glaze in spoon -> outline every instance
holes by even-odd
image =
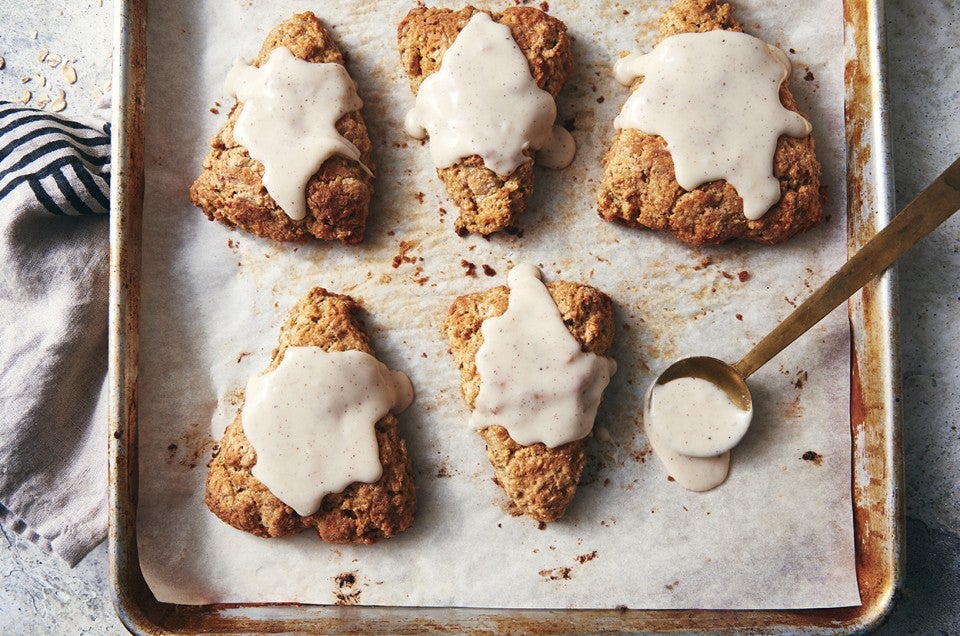
[[[752,413],[752,400],[746,379],[876,276],[884,271],[920,240],[960,209],[960,159],[957,159],[805,301],[739,361],[732,365],[712,357],[691,357],[672,363],[652,384],[644,402],[644,420],[651,446],[677,482],[691,490],[708,490],[722,483],[726,476],[730,450],[740,441],[747,431]],[[720,400],[710,400],[711,385],[720,389]],[[667,391],[662,388],[678,381],[684,384]]]

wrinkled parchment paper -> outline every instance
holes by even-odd
[[[146,205],[144,217],[140,389],[141,474],[138,531],[143,572],[159,600],[180,603],[280,601],[390,605],[574,608],[794,608],[858,604],[851,519],[848,332],[845,310],[841,308],[750,379],[757,407],[753,426],[733,457],[728,482],[705,494],[689,493],[671,481],[648,447],[640,419],[642,392],[659,370],[681,355],[705,354],[736,361],[845,259],[842,15],[839,3],[737,2],[736,14],[747,30],[785,49],[795,63],[791,86],[813,125],[828,198],[826,223],[782,246],[742,244],[695,249],[666,235],[605,224],[594,211],[601,156],[608,146],[615,114],[629,93],[610,76],[618,52],[651,48],[665,2],[595,3],[553,0],[548,10],[568,24],[579,66],[559,99],[560,120],[573,120],[579,155],[565,171],[537,170],[536,192],[517,234],[458,238],[451,227],[455,212],[430,164],[428,149],[403,134],[401,118],[414,101],[398,63],[394,29],[413,2],[271,3],[169,1],[150,4]],[[314,284],[362,299],[374,348],[385,363],[410,375],[418,397],[399,420],[415,464],[419,504],[414,528],[373,546],[327,546],[309,531],[293,538],[266,540],[229,528],[202,504],[206,465],[214,445],[239,407],[236,392],[265,367],[288,309]],[[222,82],[235,57],[253,58],[267,30],[293,12],[315,10],[332,28],[363,99],[379,171],[366,241],[358,247],[276,244],[210,223],[188,201],[188,189],[231,104]],[[605,290],[615,301],[617,334],[612,353],[620,365],[601,408],[580,490],[563,520],[542,528],[527,518],[510,516],[459,393],[459,378],[438,328],[454,296],[504,283],[510,265],[525,261],[540,265],[547,280],[577,280]],[[477,265],[472,278],[461,261]]]

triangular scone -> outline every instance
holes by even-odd
[[[279,207],[262,184],[263,165],[250,157],[247,150],[234,139],[233,131],[243,104],[234,104],[224,128],[210,141],[211,150],[203,163],[203,171],[190,190],[191,199],[209,218],[254,234],[279,241],[338,240],[347,245],[362,242],[373,188],[373,177],[363,166],[373,170],[370,154],[371,144],[363,118],[359,110],[347,113],[336,124],[337,131],[361,152],[360,162],[336,154],[327,159],[309,181],[306,193],[307,211],[305,219],[293,220]],[[286,47],[298,58],[315,63],[343,63],[343,57],[328,32],[313,13],[305,12],[282,22],[269,33],[254,63],[258,67],[265,63],[275,48]]]
[[[518,511],[538,521],[551,522],[562,517],[577,488],[585,464],[584,447],[587,437],[552,449],[541,443],[523,446],[511,439],[504,427],[495,425],[478,431],[486,443],[488,457],[494,469],[496,481],[510,498]],[[480,388],[480,379],[475,360],[483,341],[481,326],[484,320],[502,315],[508,307],[509,290],[505,285],[487,291],[458,297],[451,307],[443,325],[443,330],[449,340],[450,350],[461,373],[461,392],[466,403],[472,410]],[[553,282],[546,285],[568,329],[580,344],[583,351],[604,355],[612,343],[614,332],[612,303],[608,296],[593,287],[569,282]]]
[[[779,243],[821,222],[820,165],[817,159],[812,134],[802,138],[780,136],[774,157],[774,175],[780,180],[781,198],[761,219],[749,220],[744,216],[742,202],[734,187],[725,181],[712,181],[688,192],[676,182],[674,164],[663,137],[627,128],[618,130],[603,160],[603,172],[597,209],[602,218],[629,226],[669,231],[682,241],[693,244],[715,244],[738,238],[769,244]],[[678,0],[659,20],[660,40],[676,34],[718,30],[742,31],[740,24],[733,18],[730,5],[716,0]],[[780,88],[780,100],[787,109],[800,112],[785,81]]]
[[[459,234],[475,233],[486,235],[508,228],[525,209],[533,190],[534,172],[532,162],[524,163],[505,179],[487,168],[480,156],[474,155],[437,171],[450,197],[461,211],[454,225]],[[565,23],[533,7],[509,7],[501,13],[489,12],[493,20],[510,28],[513,38],[526,57],[537,85],[555,98],[573,71],[573,60]],[[416,94],[424,78],[439,70],[444,52],[451,47],[460,32],[479,9],[469,6],[458,11],[421,6],[411,10],[398,26],[398,40],[401,63],[410,80],[412,90]]]
[[[383,476],[373,484],[355,482],[341,492],[324,496],[319,512],[302,517],[272,494],[250,471],[257,461],[256,453],[244,434],[240,412],[227,428],[217,451],[209,465],[205,502],[211,511],[228,524],[261,537],[278,537],[297,533],[313,526],[322,540],[334,543],[368,543],[393,536],[412,525],[416,502],[415,489],[410,459],[404,442],[400,436],[396,417],[390,412],[377,423],[375,428]],[[317,346],[329,351],[357,350],[373,355],[367,336],[358,318],[359,306],[348,296],[334,294],[318,287],[311,290],[292,310],[280,333],[278,348],[274,350],[268,372],[276,368],[288,347]]]

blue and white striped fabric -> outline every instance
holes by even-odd
[[[38,205],[52,214],[63,215],[105,214],[109,211],[110,133],[109,123],[96,128],[54,114],[8,102],[0,102],[0,206]]]
[[[0,530],[14,532],[75,564],[106,536],[106,396],[108,295],[110,135],[105,121],[106,102],[91,116],[77,123],[61,116],[0,101]]]

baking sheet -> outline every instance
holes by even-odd
[[[735,360],[845,258],[841,15],[836,7],[741,2],[736,14],[754,33],[795,52],[793,84],[799,103],[813,121],[828,194],[827,224],[776,248],[742,245],[694,250],[657,234],[624,229],[598,221],[593,210],[600,156],[610,139],[610,122],[627,94],[608,74],[616,51],[653,45],[655,20],[667,3],[625,7],[609,2],[587,17],[569,3],[551,3],[551,13],[569,23],[580,67],[560,98],[561,118],[574,118],[580,151],[574,165],[562,172],[538,171],[537,194],[521,224],[523,235],[460,239],[452,233],[452,208],[430,166],[427,150],[405,138],[399,121],[413,99],[397,65],[393,28],[412,3],[369,3],[323,8],[359,85],[380,171],[367,241],[358,249],[335,245],[281,246],[209,224],[190,204],[185,193],[228,106],[221,83],[235,56],[252,57],[269,27],[308,4],[280,2],[268,8],[236,3],[201,7],[175,2],[150,7],[150,62],[143,250],[139,547],[143,572],[159,600],[180,603],[279,601],[391,605],[521,607],[771,608],[840,606],[858,603],[851,523],[848,330],[844,312],[837,312],[751,380],[759,407],[755,425],[735,456],[727,485],[704,496],[680,490],[650,455],[639,422],[639,395],[656,372],[675,357],[695,352]],[[299,296],[315,283],[363,299],[375,348],[387,364],[410,374],[419,398],[400,421],[415,461],[419,500],[416,527],[396,539],[364,547],[325,546],[308,533],[292,539],[265,541],[228,528],[202,507],[202,484],[211,447],[237,408],[236,390],[265,367],[283,316]],[[510,262],[539,262],[549,279],[581,280],[605,290],[616,302],[618,335],[612,351],[620,366],[602,407],[582,487],[565,520],[541,530],[527,519],[507,517],[478,436],[468,430],[455,372],[438,327],[454,295],[503,283]],[[466,278],[460,260],[495,268],[497,276]],[[807,450],[819,454],[819,463],[800,459]],[[220,101],[220,116],[206,112]]]

